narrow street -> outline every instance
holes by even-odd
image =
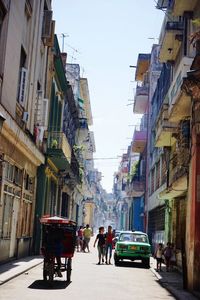
[[[139,262],[131,263],[125,262],[118,267],[111,265],[96,265],[97,261],[97,250],[91,247],[91,253],[76,253],[73,264],[72,282],[67,287],[62,278],[55,281],[52,287],[46,286],[42,280],[42,264],[3,285],[0,288],[0,300],[27,300],[31,299],[38,300],[40,299],[45,300],[57,299],[90,300],[90,299],[101,300],[113,299],[117,300],[128,299],[175,299],[172,295],[158,284],[157,279],[151,271],[142,267]]]

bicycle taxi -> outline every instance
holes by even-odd
[[[44,257],[43,270],[43,279],[46,281],[53,281],[55,277],[63,277],[69,283],[71,279],[72,261],[74,254],[76,242],[76,223],[68,219],[56,216],[51,217],[49,216],[44,216],[39,220],[42,225],[42,246],[41,250]]]

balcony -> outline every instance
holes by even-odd
[[[74,153],[74,151],[72,151],[71,160],[71,165],[69,170],[68,179],[68,184],[70,184],[72,186],[76,186],[76,185],[81,183],[83,174],[83,170],[80,169],[80,166],[78,161]]]
[[[71,157],[71,148],[65,135],[63,132],[49,132],[48,135],[47,148],[47,152],[48,158],[49,156],[51,160],[58,170],[64,170],[69,168],[70,167]]]
[[[157,0],[157,3],[156,8],[159,9],[163,10],[166,9],[170,9],[172,7],[173,3],[174,0]]]
[[[199,0],[173,0],[172,3],[173,1],[172,10],[172,15],[177,16],[181,16],[183,15],[185,11],[193,11],[198,1]]]
[[[145,113],[147,108],[148,102],[148,93],[149,89],[148,86],[141,86],[137,85],[136,90],[135,99],[134,103],[133,110],[134,113],[143,114]]]
[[[136,81],[143,81],[144,74],[146,73],[149,67],[150,63],[150,59],[151,55],[149,54],[139,54],[138,57],[136,69],[135,78]]]
[[[181,156],[181,152],[173,156],[170,162],[170,165],[166,189],[159,194],[160,199],[170,199],[182,196],[183,194],[187,192],[188,188],[188,171],[187,173],[188,166],[188,162],[187,160],[189,156],[189,152],[187,148],[184,150]]]
[[[166,16],[163,23],[159,40],[160,46],[161,44],[159,59],[160,57],[160,62],[173,61],[176,59],[182,40],[183,26],[183,22],[179,21],[178,17],[170,17]]]
[[[163,107],[156,125],[156,132],[155,143],[155,147],[159,147],[172,146],[176,140],[173,136],[173,133],[176,133],[178,129],[177,126],[177,124],[169,122],[168,119],[168,106],[167,104],[163,104]]]
[[[169,116],[169,121],[177,123],[181,120],[190,116],[191,101],[191,97],[187,95],[184,91],[180,90],[185,77],[187,77],[187,71],[189,71],[193,60],[193,58],[185,57],[183,57],[181,61],[174,77],[174,79],[170,87],[167,95],[169,106],[168,114]]]
[[[156,8],[158,9],[165,10],[163,9],[168,9],[169,7],[170,1],[168,0],[157,0],[157,3]]]
[[[130,183],[129,184],[126,189],[127,196],[130,197],[140,197],[144,195],[145,191],[145,182],[144,180],[140,180],[136,179],[137,180],[134,180]]]
[[[147,137],[147,133],[146,129],[141,129],[139,130],[135,130],[133,137],[132,144],[132,151],[136,153],[142,153],[144,150],[146,145]]]

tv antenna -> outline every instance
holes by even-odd
[[[60,33],[62,34],[58,34],[62,39],[62,52],[64,52],[65,38],[70,36],[68,35],[70,34],[64,33]]]

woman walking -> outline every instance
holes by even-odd
[[[99,233],[96,238],[94,243],[94,247],[95,247],[97,240],[98,242],[97,246],[98,250],[98,259],[99,257],[98,265],[100,265],[102,261],[102,263],[104,263],[105,249],[105,242],[104,227],[99,227]]]

